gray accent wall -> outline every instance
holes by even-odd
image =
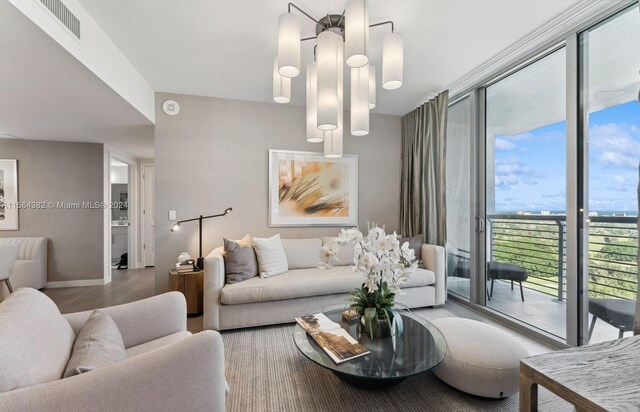
[[[214,98],[158,93],[156,97],[155,162],[156,167],[155,188],[156,294],[168,290],[168,270],[174,266],[180,252],[187,251],[196,259],[198,252],[198,222],[185,223],[180,232],[171,233],[168,211],[176,209],[178,220],[222,212],[227,207],[233,207],[233,212],[225,217],[204,221],[203,256],[222,244],[222,237],[237,239],[248,233],[253,236],[264,237],[279,233],[286,238],[300,238],[338,235],[340,228],[269,228],[268,223],[268,149],[276,149],[321,152],[324,146],[305,142],[305,108],[286,105],[258,103]],[[358,137],[345,133],[345,153],[359,155],[358,215],[360,228],[366,230],[366,221],[373,221],[386,225],[388,231],[398,227],[399,212],[401,137],[401,121],[399,116],[371,115],[370,135]],[[174,117],[162,113],[161,104],[168,99],[173,99],[180,104],[180,113]],[[349,131],[349,113],[345,112],[345,130]]]
[[[20,202],[103,202],[103,145],[90,143],[70,143],[4,139],[0,139],[0,159],[18,159],[18,186]],[[19,211],[19,231],[0,231],[0,238],[13,237],[48,237],[48,282],[95,279],[103,279],[103,209],[84,209],[77,210],[46,207],[47,209],[25,209]]]

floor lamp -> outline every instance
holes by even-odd
[[[223,213],[213,215],[205,216],[201,215],[195,218],[182,220],[175,223],[171,228],[171,232],[175,232],[180,230],[182,222],[183,223],[194,221],[199,221],[199,257],[197,258],[196,267],[200,270],[204,270],[204,261],[202,249],[202,228],[203,220],[217,217],[221,217],[226,215],[232,211],[232,207],[228,207]]]

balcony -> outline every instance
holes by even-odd
[[[516,264],[526,269],[529,276],[527,281],[523,282],[525,301],[521,301],[517,282],[513,291],[508,281],[496,280],[492,299],[487,301],[489,307],[561,337],[565,337],[566,301],[566,217],[559,215],[528,215],[496,214],[487,217],[488,255],[492,261]],[[592,216],[589,220],[589,297],[614,298],[636,301],[637,272],[638,234],[636,217],[618,216]],[[602,321],[597,320],[591,341],[603,341],[617,338],[618,330]],[[468,279],[449,277],[449,290],[468,296]]]

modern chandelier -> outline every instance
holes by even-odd
[[[273,64],[273,100],[278,103],[289,103],[291,98],[291,79],[299,75],[301,71],[300,57],[301,42],[315,39],[314,60],[306,65],[306,141],[317,143],[324,142],[324,156],[334,158],[341,157],[343,153],[343,102],[344,92],[343,75],[345,62],[350,69],[351,81],[350,133],[355,136],[369,135],[369,111],[376,107],[376,69],[369,59],[369,28],[390,24],[392,32],[384,37],[382,48],[382,88],[389,90],[401,88],[403,81],[403,40],[401,34],[395,32],[392,20],[369,25],[367,0],[348,0],[344,11],[340,14],[330,14],[320,19],[316,19],[292,3],[288,3],[288,12],[279,16],[278,51]],[[316,37],[301,38],[301,27],[300,16],[291,13],[292,7],[316,23]]]

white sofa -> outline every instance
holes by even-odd
[[[223,249],[217,248],[205,258],[204,291],[204,313],[203,324],[205,329],[221,330],[293,322],[295,316],[304,315],[328,306],[347,303],[348,293],[363,284],[363,273],[352,271],[353,257],[353,248],[342,248],[340,253],[339,262],[332,270],[318,268],[323,239],[282,239],[290,270],[284,274],[264,279],[257,276],[239,283],[225,284],[225,273]],[[425,267],[417,270],[410,280],[402,289],[403,294],[396,299],[411,308],[444,305],[446,298],[445,273],[445,258],[444,247],[423,244],[421,250],[421,258]]]
[[[7,244],[16,244],[20,245],[18,258],[14,265],[10,280],[14,290],[24,287],[39,289],[46,287],[47,283],[47,238],[41,237],[24,237],[20,238],[0,238],[0,245]],[[3,282],[0,289],[0,300],[3,300],[9,294],[8,289]]]
[[[192,335],[186,329],[186,300],[180,292],[172,292],[131,303],[102,309],[116,322],[126,347],[126,359],[92,371],[61,379],[69,360],[76,336],[92,312],[83,312],[61,315],[54,302],[42,293],[33,289],[23,288],[15,292],[0,304],[0,412],[67,411],[224,411],[227,387],[225,377],[223,340],[218,332],[207,331]]]

